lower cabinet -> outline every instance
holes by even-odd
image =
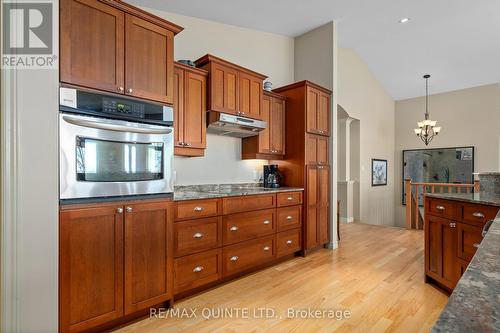
[[[277,257],[280,257],[294,253],[301,250],[301,229],[293,229],[288,231],[278,233],[276,242],[277,252]]]
[[[129,314],[169,300],[173,294],[173,263],[172,222],[172,201],[162,201],[148,202],[137,202],[96,205],[81,205],[68,208],[63,206],[60,213],[59,240],[60,263],[59,268],[59,294],[60,332],[76,332],[100,326]]]
[[[323,165],[310,165],[306,167],[306,194],[305,232],[305,249],[309,250],[325,244],[329,242],[329,234],[328,230],[329,218],[329,185],[330,171],[329,166]]]
[[[223,272],[224,276],[229,276],[234,274],[268,262],[275,258],[275,242],[274,235],[265,237],[240,243],[235,245],[227,246],[223,248]]]
[[[214,282],[218,280],[222,277],[222,249],[218,248],[200,253],[175,259],[174,269],[175,273],[174,279],[175,281],[175,293],[178,293]]]

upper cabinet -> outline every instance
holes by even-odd
[[[203,156],[206,145],[206,82],[208,73],[203,70],[184,65],[179,63],[175,63],[174,74],[174,131],[175,135],[174,142],[174,149],[175,155],[190,156]]]
[[[272,160],[282,159],[285,152],[285,119],[286,97],[271,92],[263,91],[263,101],[261,111],[261,119],[267,122],[267,127],[256,136],[242,139],[242,159],[274,159]]]
[[[308,86],[307,89],[306,100],[307,98],[306,107],[306,132],[329,136],[330,132],[329,124],[330,120],[330,92],[322,91],[324,90],[313,86]]]
[[[238,115],[263,120],[263,96],[262,83],[266,76],[255,72],[211,55],[208,54],[203,57],[195,61],[196,66],[204,69],[209,72],[208,90],[208,109],[214,111]]]
[[[183,29],[174,24],[120,1],[74,0],[61,0],[60,31],[60,81],[66,83],[156,101],[167,104],[173,104],[173,37]]]

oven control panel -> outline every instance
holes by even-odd
[[[107,98],[103,98],[102,101],[103,102],[102,109],[103,113],[114,114],[120,114],[143,119],[145,115],[145,108],[144,104],[131,102],[132,101],[123,101],[115,99]]]

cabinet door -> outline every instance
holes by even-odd
[[[59,243],[60,263],[59,271],[60,303],[60,331],[81,331],[107,322],[123,315],[123,215],[121,206],[108,206],[106,207],[93,207],[62,211],[60,215]]]
[[[317,132],[322,135],[330,135],[330,95],[320,92],[318,98],[317,121]]]
[[[284,142],[285,138],[285,101],[277,98],[272,98],[271,119],[271,124],[270,122],[271,130],[271,145],[272,151],[276,154],[285,155],[285,146]]]
[[[318,166],[318,231],[318,235],[319,243],[324,244],[328,243],[329,239],[329,198],[330,176],[330,171],[328,166]]]
[[[262,110],[262,79],[240,72],[239,75],[239,111],[245,116],[258,119],[262,119],[261,108]]]
[[[184,80],[185,84],[184,89],[184,142],[187,148],[206,148],[206,97],[205,93],[206,89],[206,76],[186,71],[184,73]]]
[[[425,224],[425,231],[426,267],[426,273],[435,279],[439,279],[442,275],[442,220],[436,217],[426,214],[428,217]]]
[[[125,93],[131,96],[153,100],[169,104],[173,104],[173,41],[174,33],[166,29],[134,16],[127,14],[125,26],[125,44],[126,48],[125,67]]]
[[[60,81],[68,83],[103,90],[119,93],[123,92],[124,86],[124,13],[119,10],[98,1],[88,0],[61,0],[60,33]]]
[[[448,221],[442,223],[442,274],[443,284],[453,289],[457,283],[460,277],[459,270],[459,263],[456,256],[457,252],[457,235],[456,222]]]
[[[307,86],[306,107],[306,131],[312,133],[318,133],[318,127],[317,123],[318,119],[318,111],[320,100],[319,95],[320,97],[320,92],[313,88]]]
[[[173,285],[173,262],[172,219],[172,202],[152,202],[125,206],[125,315],[158,304],[171,298]]]
[[[211,63],[211,71],[210,102],[210,110],[234,114],[238,111],[239,86],[238,71],[230,67],[229,67],[215,63]]]
[[[263,97],[262,110],[261,115],[262,113],[262,120],[267,122],[267,126],[264,130],[259,133],[259,153],[271,153],[271,129],[272,123],[271,125],[272,120],[270,114],[271,113],[272,97],[265,95]]]
[[[317,164],[322,165],[328,165],[329,163],[329,137],[321,136],[317,136],[316,138],[317,142],[316,146],[317,150]]]
[[[173,101],[174,117],[174,145],[177,147],[183,147],[182,143],[184,142],[184,70],[176,67],[174,70],[174,97]]]
[[[457,233],[458,237],[457,242],[457,256],[463,260],[470,261],[474,255],[478,247],[482,240],[482,228],[476,226],[470,225],[463,223],[457,223]]]
[[[305,152],[306,164],[329,165],[329,137],[322,136],[306,133],[305,141],[306,139],[305,148]]]
[[[306,225],[305,227],[306,239],[305,250],[310,249],[316,247],[318,244],[318,225],[317,221],[318,209],[318,170],[316,166],[307,166],[306,172],[307,176],[306,183],[306,217],[305,221]]]

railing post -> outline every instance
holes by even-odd
[[[411,209],[412,204],[411,197],[411,179],[405,179],[405,190],[404,188],[406,195],[406,229],[411,229],[411,216],[412,212]]]
[[[480,191],[480,185],[479,180],[474,180],[474,193],[479,193]]]

